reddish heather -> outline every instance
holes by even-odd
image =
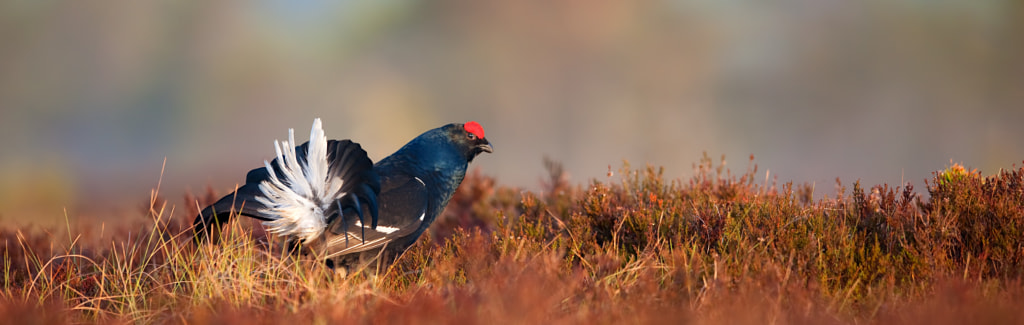
[[[955,165],[936,173],[926,185],[927,199],[916,194],[910,184],[865,187],[855,181],[850,191],[838,179],[834,194],[817,196],[812,186],[765,180],[752,161],[746,171],[734,174],[706,157],[694,167],[694,177],[681,180],[666,179],[661,168],[632,169],[628,165],[605,179],[572,186],[557,163],[547,162],[550,175],[539,193],[504,187],[476,171],[467,177],[443,216],[423,238],[388,270],[367,270],[342,279],[313,258],[283,254],[256,224],[240,222],[224,232],[219,245],[193,245],[188,225],[196,210],[218,196],[211,191],[198,198],[188,195],[181,210],[154,196],[143,218],[122,225],[51,230],[0,229],[3,240],[4,281],[0,317],[22,323],[48,324],[73,322],[250,323],[642,323],[805,324],[854,323],[909,324],[1014,323],[1024,318],[1024,196],[1024,168],[1007,169],[990,176]]]

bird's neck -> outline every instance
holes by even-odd
[[[450,194],[456,190],[465,176],[468,164],[463,156],[455,150],[448,150],[443,147],[439,148],[423,145],[418,141],[414,140],[393,154],[381,160],[377,165],[382,167],[399,170],[412,176],[419,177],[428,185]]]

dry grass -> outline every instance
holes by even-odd
[[[618,176],[580,186],[569,184],[557,163],[548,162],[550,177],[539,194],[496,185],[493,179],[474,173],[467,178],[441,220],[390,269],[342,278],[311,258],[280,253],[258,228],[236,222],[226,231],[220,245],[193,245],[188,227],[197,206],[212,201],[215,193],[186,198],[186,210],[176,213],[154,194],[145,218],[111,228],[92,225],[45,230],[3,229],[3,274],[0,317],[26,323],[98,322],[103,323],[469,323],[718,323],[739,324],[918,323],[922,324],[1013,323],[1024,319],[1024,273],[1024,168],[1002,171],[990,178],[956,165],[936,173],[926,185],[930,198],[921,200],[909,184],[894,188],[884,184],[866,189],[856,182],[849,193],[838,179],[835,194],[817,198],[809,185],[780,184],[759,174],[752,158],[746,172],[734,174],[706,157],[695,166],[692,179],[667,180],[659,168],[621,168]]]

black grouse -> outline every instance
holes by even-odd
[[[430,130],[416,137],[393,154],[373,164],[359,144],[348,140],[327,140],[319,119],[315,119],[308,142],[295,146],[294,130],[290,128],[288,142],[275,142],[276,158],[249,172],[244,185],[201,211],[194,221],[194,232],[198,242],[209,236],[232,216],[242,215],[261,220],[269,231],[322,255],[330,266],[348,269],[379,257],[382,264],[390,264],[418,238],[443,210],[464,178],[469,163],[479,154],[493,150],[480,124],[472,121],[464,124],[454,123]]]

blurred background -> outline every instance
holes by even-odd
[[[669,178],[687,178],[704,151],[717,160],[724,153],[732,170],[745,171],[749,154],[778,180],[814,183],[817,195],[834,194],[836,176],[848,184],[859,178],[867,184],[913,182],[920,193],[925,177],[954,161],[991,175],[1024,159],[1024,2],[1013,0],[899,0],[645,1],[563,0],[554,1],[406,0],[344,1],[288,0],[226,1],[187,0],[145,1],[32,1],[0,2],[0,222],[59,220],[87,215],[124,216],[114,211],[142,207],[163,173],[160,193],[180,207],[185,192],[201,193],[208,186],[225,194],[273,153],[272,143],[295,127],[299,141],[305,141],[313,117],[323,117],[328,137],[356,139],[376,161],[423,131],[449,122],[480,121],[497,151],[472,163],[501,184],[537,190],[544,174],[543,156],[563,163],[575,183],[604,179],[626,159],[634,166],[663,165]]]

